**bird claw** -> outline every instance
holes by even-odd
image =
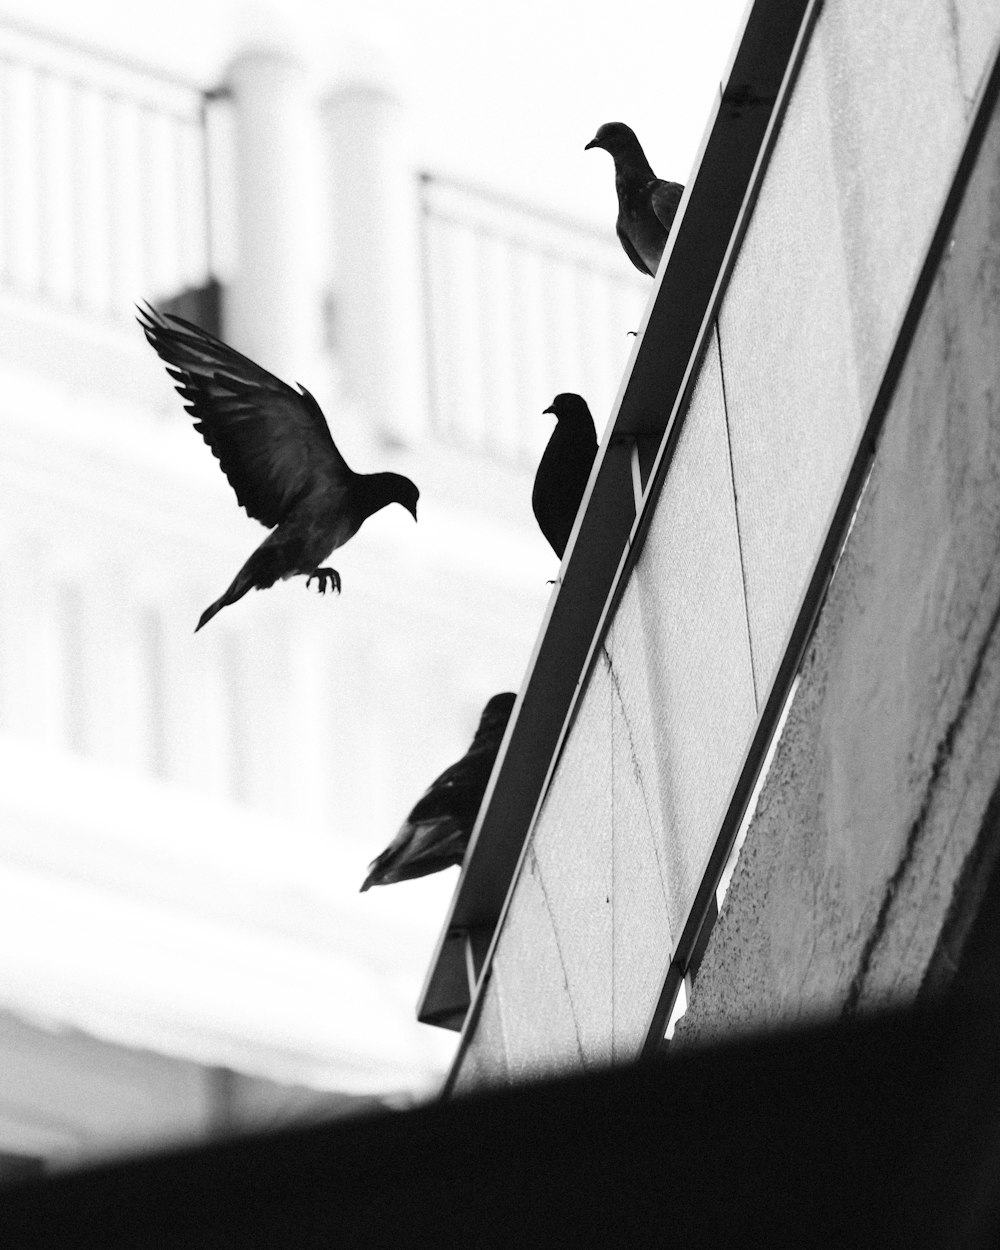
[[[307,578],[307,590],[313,580],[317,580],[319,593],[325,595],[328,585],[339,595],[341,588],[341,579],[339,573],[333,568],[318,568]]]

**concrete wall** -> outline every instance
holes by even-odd
[[[687,916],[759,712],[765,700],[895,338],[895,332],[953,177],[979,84],[1000,30],[1000,5],[841,1],[826,4],[817,22],[706,350],[687,415],[645,542],[586,685],[538,816],[500,929],[479,1016],[459,1063],[455,1088],[634,1056],[644,1041],[676,938]],[[874,862],[894,863],[878,837],[871,855],[844,868],[860,881],[871,881]],[[890,809],[868,755],[857,755],[872,781],[866,798]],[[855,793],[856,777],[843,776],[844,793]],[[800,942],[792,923],[786,939]]]
[[[687,1042],[830,1011],[841,1012],[917,995],[949,930],[962,921],[964,871],[972,856],[988,865],[996,837],[1000,779],[1000,357],[1000,118],[994,120],[888,415],[873,472],[806,660],[802,679],[677,1039]]]

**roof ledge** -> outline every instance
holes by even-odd
[[[420,1022],[461,1030],[538,807],[555,761],[572,703],[622,560],[626,557],[639,502],[679,402],[694,371],[704,322],[712,315],[734,241],[759,185],[754,169],[766,156],[764,142],[786,75],[794,69],[794,51],[816,0],[754,0],[748,9],[670,235],[647,308],[542,625],[472,836],[460,878],[417,1006]]]

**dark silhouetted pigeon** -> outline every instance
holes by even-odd
[[[653,173],[635,133],[623,122],[610,122],[602,125],[585,149],[602,148],[611,154],[615,168],[615,183],[619,206],[616,228],[619,239],[628,257],[640,272],[655,276],[666,241],[683,192],[683,185],[657,178]]]
[[[395,473],[357,474],[349,468],[336,446],[320,406],[300,383],[298,392],[214,336],[177,316],[161,314],[147,305],[138,318],[148,340],[164,362],[200,433],[217,459],[246,513],[273,531],[253,553],[224,594],[202,613],[196,632],[224,607],[235,602],[252,589],[262,589],[295,575],[307,575],[307,586],[316,578],[321,594],[331,585],[339,593],[341,580],[336,569],[320,567],[323,560],[352,537],[369,516],[394,501],[403,505],[415,518],[419,491],[410,479]]]
[[[598,447],[594,423],[586,402],[578,394],[564,393],[556,396],[552,404],[544,411],[556,416],[556,425],[538,465],[532,495],[532,508],[542,532],[560,559],[564,554],[590,474]]]
[[[485,706],[472,743],[464,756],[438,776],[410,812],[390,845],[370,865],[368,875],[361,887],[362,893],[374,885],[384,885],[424,876],[462,863],[469,840],[515,700],[515,694],[508,692],[494,695]]]

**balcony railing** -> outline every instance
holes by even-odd
[[[239,250],[240,207],[235,203],[235,161],[254,166],[254,153],[234,154],[233,116],[241,101],[82,48],[5,25],[0,28],[0,287],[83,315],[125,324],[138,297],[162,300],[215,287],[210,281],[232,271],[230,249]],[[430,431],[441,441],[512,463],[530,463],[548,431],[537,415],[559,390],[585,393],[598,416],[610,407],[652,284],[629,268],[610,227],[600,230],[489,192],[425,173],[418,175],[414,268],[420,271],[420,317],[406,331],[422,342]],[[176,310],[203,321],[206,309],[189,299]],[[340,281],[373,281],[363,266],[359,274],[343,271]],[[326,239],[310,242],[309,256],[323,257]],[[371,367],[366,357],[351,371],[364,377]],[[319,124],[319,114],[303,114],[303,125]],[[270,293],[281,308],[281,292]]]
[[[435,433],[446,440],[514,459],[526,459],[538,450],[538,410],[559,391],[574,390],[587,396],[598,415],[610,408],[631,343],[626,332],[637,327],[652,284],[629,268],[611,228],[601,231],[491,193],[426,174],[421,177],[423,272],[430,424]]]
[[[100,318],[128,319],[137,293],[165,293],[203,285],[211,271],[205,112],[204,94],[193,85],[119,63],[91,51],[4,25],[0,29],[0,280],[19,293]]]

